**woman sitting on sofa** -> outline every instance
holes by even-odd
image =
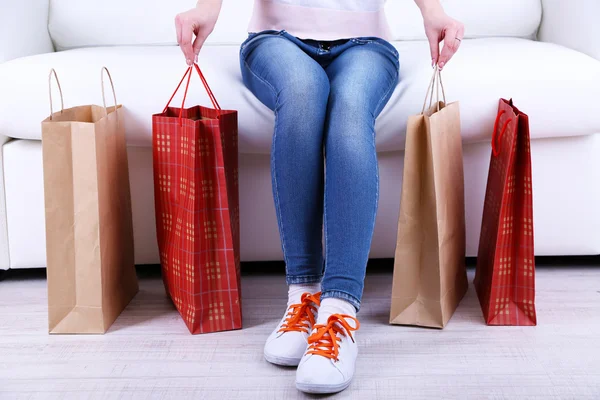
[[[358,351],[354,332],[360,327],[355,315],[360,307],[366,268],[376,215],[379,191],[377,156],[375,146],[375,122],[397,85],[399,73],[398,52],[388,41],[390,34],[384,11],[385,0],[255,0],[254,12],[249,28],[250,35],[240,48],[240,63],[244,83],[255,96],[276,114],[271,155],[272,187],[289,288],[287,308],[281,321],[267,340],[264,350],[265,360],[280,365],[297,366],[296,385],[299,390],[314,393],[331,393],[343,390],[351,383]],[[431,51],[432,64],[443,68],[460,46],[464,31],[463,25],[446,15],[438,0],[415,0],[422,13]],[[203,44],[214,28],[221,8],[222,0],[200,0],[195,8],[176,16],[178,42],[189,64],[196,61]],[[444,45],[440,54],[440,43],[443,39]],[[323,255],[322,232],[325,250]]]

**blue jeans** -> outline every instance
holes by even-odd
[[[287,275],[287,284],[322,283],[322,299],[330,297],[344,299],[359,309],[377,209],[379,190],[378,164],[375,146],[375,120],[388,101],[398,82],[399,61],[396,49],[386,41],[376,38],[357,38],[332,42],[301,40],[283,31],[266,31],[250,35],[240,48],[241,71],[245,85],[263,103],[275,112],[275,124],[271,153],[272,187]],[[325,254],[322,247],[323,221]]]

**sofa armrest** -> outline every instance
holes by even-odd
[[[555,43],[581,52],[600,60],[600,25],[597,20],[600,15],[600,0],[573,0],[569,1],[559,0],[542,0],[543,10],[543,16],[542,21],[538,35],[540,41]]]
[[[48,22],[49,0],[22,0],[14,1],[10,0],[1,2],[0,23],[0,63],[25,56],[50,52],[54,51],[53,45],[48,30]]]

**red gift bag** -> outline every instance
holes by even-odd
[[[153,158],[157,236],[165,288],[192,334],[214,332],[241,328],[240,261],[237,125],[237,111],[229,111],[221,109],[198,66],[194,65],[188,69],[162,113],[153,115]],[[193,69],[197,71],[215,109],[196,106],[186,109],[184,105]],[[187,80],[181,108],[168,107],[187,76]]]
[[[477,261],[476,274],[474,282],[486,323],[490,325],[512,325],[529,326],[536,325],[535,298],[535,271],[532,202],[532,182],[529,123],[527,115],[521,112],[510,102],[501,98],[492,140],[492,153],[488,178]]]

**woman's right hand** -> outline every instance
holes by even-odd
[[[202,0],[198,2],[197,7],[185,12],[178,14],[175,19],[175,23],[177,32],[177,41],[186,59],[187,64],[190,65],[197,61],[199,52],[207,38],[213,30],[218,18],[221,8],[222,0]]]

